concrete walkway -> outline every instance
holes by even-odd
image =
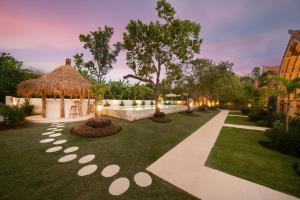
[[[245,129],[253,130],[264,131],[270,128],[265,127],[253,126],[240,125],[234,124],[223,124],[223,126],[228,127],[236,128]]]
[[[147,168],[147,170],[196,197],[206,200],[261,200],[296,200],[297,198],[254,183],[204,166],[205,163],[228,114],[228,111],[221,111],[221,112],[200,128],[190,136],[176,146]]]

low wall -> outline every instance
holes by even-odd
[[[46,106],[47,112],[47,118],[59,118],[60,116],[60,98],[55,98],[57,99],[51,98],[47,98],[47,102]],[[41,114],[42,112],[42,99],[40,98],[30,98],[30,104],[34,105],[33,115],[34,114]],[[6,104],[9,105],[16,105],[16,104],[20,105],[24,103],[25,99],[26,98],[18,98],[10,96],[6,96]],[[65,99],[65,116],[68,117],[69,115],[71,106],[75,103],[73,102],[80,99]],[[107,102],[109,103],[111,107],[118,106],[119,106],[122,100],[104,99],[103,104],[103,105]],[[84,99],[83,107],[83,111],[84,115],[85,115],[87,111],[87,107],[88,99]],[[132,106],[133,100],[123,100],[123,103],[127,106]],[[151,101],[152,100],[145,100],[145,105],[150,105]],[[136,100],[136,104],[141,105],[142,101],[143,100]],[[93,98],[89,101],[94,102]]]
[[[101,112],[101,114],[109,116],[111,116],[124,119],[131,121],[133,121],[147,118],[151,117],[155,113],[155,109],[154,108],[150,109],[134,110],[128,110],[118,107],[120,108],[107,107],[109,108],[104,108]],[[188,108],[180,105],[178,106],[167,108],[161,108],[160,110],[165,113],[168,114],[176,113],[184,111]]]

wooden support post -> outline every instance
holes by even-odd
[[[61,94],[61,105],[60,114],[60,118],[65,118],[65,108],[64,99],[64,95],[62,91]]]
[[[42,117],[45,118],[47,117],[46,104],[46,96],[44,93],[42,96]]]
[[[82,116],[83,116],[83,96],[81,93],[80,98],[80,102],[79,115]]]

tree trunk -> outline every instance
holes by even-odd
[[[290,95],[288,95],[287,104],[286,112],[285,127],[285,132],[288,133],[289,129],[289,118],[290,104]]]
[[[88,94],[88,98],[87,109],[86,115],[89,115],[90,113],[90,109],[89,111],[90,107],[90,96]]]
[[[189,100],[189,96],[187,96],[186,103],[187,101],[187,106],[188,110],[186,110],[190,112],[191,110],[190,101]]]
[[[99,101],[98,97],[95,97],[95,117],[100,117],[100,111],[98,111],[97,107],[99,103]]]
[[[61,103],[60,114],[60,118],[65,118],[65,108],[64,99],[64,95],[62,91],[61,94]]]
[[[155,95],[155,99],[154,97],[155,103],[155,113],[161,112],[160,111],[160,109],[158,105],[159,105],[159,97],[156,93]]]
[[[45,118],[47,117],[46,104],[46,98],[45,94],[43,94],[42,99],[42,117]]]
[[[80,109],[79,112],[80,110],[79,115],[82,116],[83,116],[83,96],[81,93],[80,100]]]

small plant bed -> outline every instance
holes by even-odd
[[[191,111],[184,111],[186,112],[182,112],[180,113],[186,116],[193,117],[199,117],[202,116],[198,113],[200,112],[193,112],[195,111],[189,112]]]
[[[238,110],[230,110],[229,115],[242,115],[242,112]]]
[[[26,123],[18,124],[9,124],[4,121],[2,122],[0,122],[0,131],[2,131],[10,129],[18,129],[27,127],[27,124]]]
[[[92,118],[88,120],[83,124],[80,124],[73,127],[70,131],[72,133],[80,136],[87,137],[100,137],[113,135],[121,131],[121,127],[112,123],[110,119],[103,118],[98,117],[100,118]]]
[[[167,117],[165,113],[161,112],[157,112],[159,113],[155,113],[152,117],[148,118],[154,122],[161,123],[168,123],[172,121],[171,119]]]
[[[262,126],[260,125],[259,124],[255,122],[249,121],[249,119],[245,117],[233,116],[227,116],[227,119],[226,117],[225,123],[230,124],[244,125],[247,126]]]
[[[219,170],[224,172],[268,187],[300,198],[300,179],[293,168],[294,163],[299,163],[300,159],[298,158],[265,148],[260,143],[260,141],[268,141],[268,138],[260,131],[223,127],[213,148],[206,163],[206,166]]]

